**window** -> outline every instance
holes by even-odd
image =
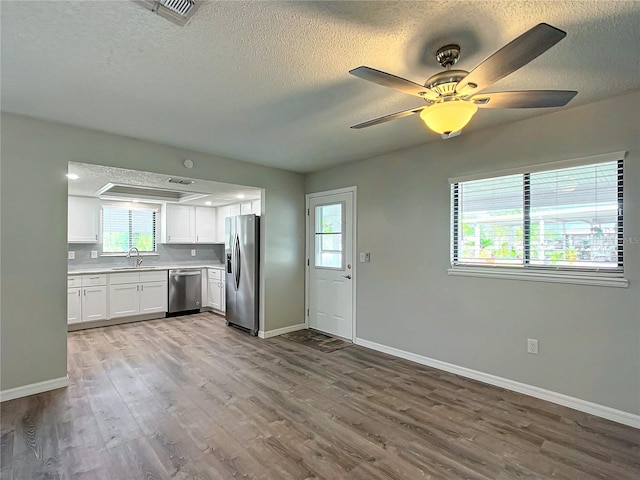
[[[343,227],[344,211],[345,205],[343,201],[335,204],[320,205],[315,207],[315,266],[322,268],[344,269],[343,258],[344,229]]]
[[[127,253],[131,247],[136,247],[142,252],[156,252],[156,210],[145,208],[130,208],[119,206],[106,206],[102,207],[102,236],[104,253]]]
[[[542,170],[477,180],[454,182],[451,186],[452,199],[451,232],[451,266],[497,266],[526,268],[541,271],[550,270],[623,272],[623,159],[619,160],[552,170]]]

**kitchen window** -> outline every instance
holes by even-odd
[[[103,253],[127,253],[132,246],[138,248],[140,253],[156,253],[156,228],[157,210],[150,208],[132,208],[121,206],[103,205],[102,210],[102,233]]]
[[[537,167],[516,173],[508,172],[488,178],[451,181],[451,268],[448,272],[453,275],[490,276],[506,278],[527,275],[529,280],[553,281],[575,283],[627,285],[623,278],[623,164],[624,152],[592,157],[593,164],[585,160]],[[602,281],[605,276],[614,279]],[[571,166],[566,163],[578,163]]]

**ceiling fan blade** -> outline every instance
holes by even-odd
[[[529,91],[516,91],[491,93],[475,95],[469,99],[480,108],[532,108],[555,107],[564,106],[577,95],[578,91],[542,90],[533,90]]]
[[[415,114],[420,112],[424,109],[428,107],[428,105],[425,105],[387,115],[385,116],[374,119],[355,125],[354,125],[349,128],[355,129],[359,129],[383,123],[396,119],[401,118]]]
[[[401,91],[405,93],[427,99],[434,99],[438,97],[438,93],[424,86],[394,75],[365,66],[361,66],[349,71],[349,73],[355,76],[374,83]]]
[[[456,87],[456,91],[463,95],[469,95],[482,90],[530,62],[567,36],[565,32],[545,23],[541,23],[526,32],[500,49],[471,71]]]

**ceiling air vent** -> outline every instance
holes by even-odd
[[[192,180],[183,179],[179,178],[173,178],[173,177],[168,179],[168,182],[171,183],[183,185],[190,185],[194,183],[194,181]]]
[[[203,1],[195,0],[133,0],[134,2],[139,4],[163,17],[168,19],[177,24],[183,26],[187,23],[201,4]]]

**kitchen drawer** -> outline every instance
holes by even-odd
[[[109,274],[109,285],[127,284],[134,283],[134,284],[139,282],[140,272],[128,272],[124,273],[113,273]]]
[[[220,280],[224,279],[224,277],[223,270],[219,269],[208,268],[208,279],[211,280]]]
[[[93,275],[82,275],[82,286],[95,286],[106,285],[107,275],[105,274],[97,274]]]
[[[160,271],[152,271],[140,272],[139,275],[140,275],[139,279],[141,283],[154,282],[163,281],[167,281],[168,276],[167,275],[167,270],[162,270]]]
[[[82,277],[80,276],[68,276],[68,288],[71,288],[78,287],[82,286]]]

